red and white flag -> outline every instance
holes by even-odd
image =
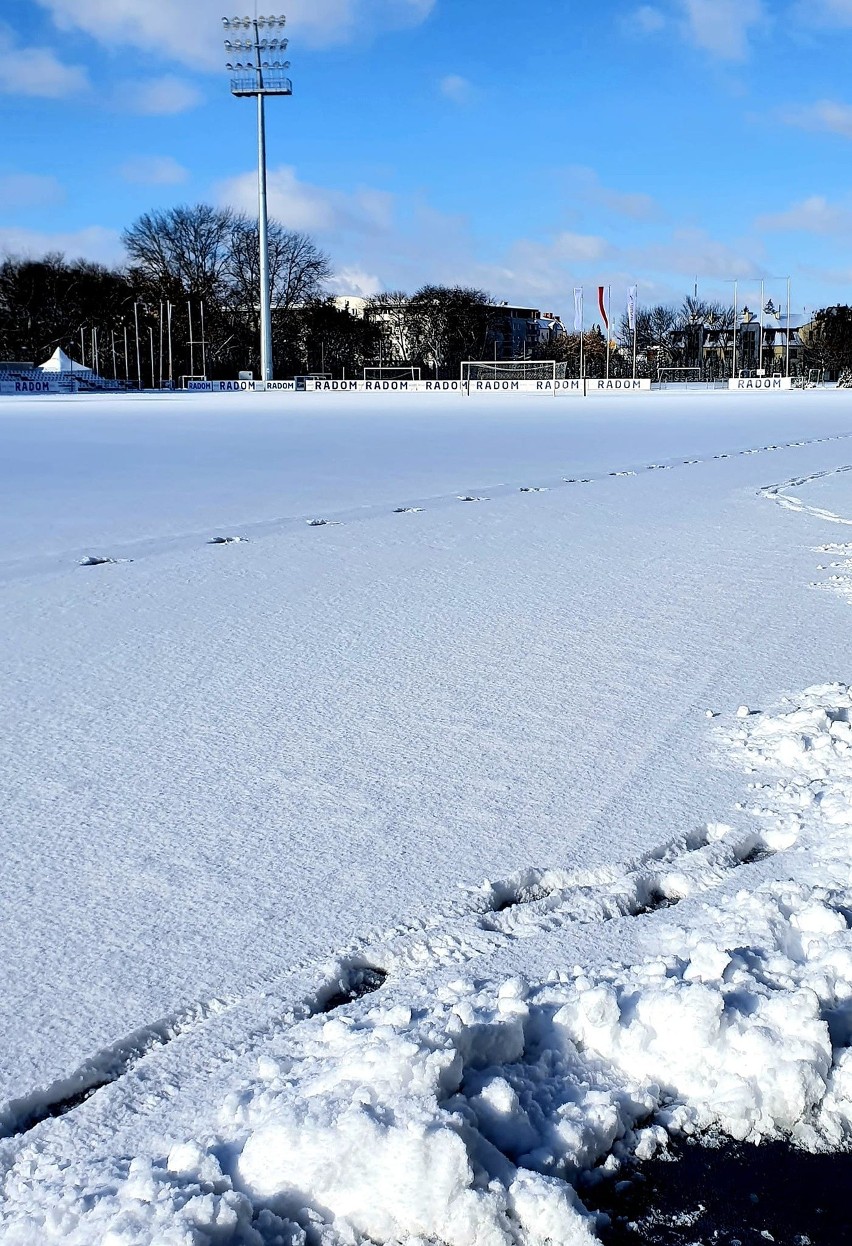
[[[609,327],[609,318],[606,303],[604,286],[599,286],[599,307],[605,328],[608,333]]]

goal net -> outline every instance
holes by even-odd
[[[366,366],[363,370],[363,381],[380,380],[400,380],[419,381],[421,377],[421,370],[420,366],[400,365],[380,365],[376,366]]]
[[[461,380],[465,383],[482,380],[548,380],[565,379],[566,364],[548,360],[532,361],[528,360],[496,361],[481,360],[461,362]]]
[[[699,382],[703,381],[702,368],[698,366],[663,366],[658,369],[658,379],[660,384],[674,383]]]

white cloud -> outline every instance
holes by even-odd
[[[284,166],[271,170],[268,175],[268,198],[270,215],[290,229],[334,236],[342,232],[368,233],[383,233],[391,228],[393,217],[393,197],[385,192],[368,188],[360,188],[350,193],[300,182],[293,167]],[[248,172],[222,182],[216,189],[216,196],[221,203],[252,213],[257,212],[257,180],[255,172]]]
[[[852,105],[824,99],[811,104],[798,107],[784,108],[776,115],[786,124],[811,131],[836,133],[848,138],[852,138]]]
[[[573,284],[584,284],[588,290],[600,284],[613,285],[614,299],[637,281],[644,300],[679,298],[691,285],[697,273],[704,283],[723,283],[732,278],[761,279],[763,252],[758,242],[726,243],[697,228],[682,228],[671,231],[652,243],[623,245],[605,236],[563,233],[546,240],[524,239],[510,245],[501,261],[480,270],[479,281],[500,297],[532,300],[536,305],[563,312]]]
[[[24,228],[0,226],[0,253],[31,258],[39,258],[49,252],[62,252],[71,259],[84,258],[110,264],[121,262],[125,255],[118,232],[99,226],[92,226],[77,231],[49,233]]]
[[[128,160],[120,166],[119,172],[123,179],[130,182],[148,185],[175,185],[186,181],[189,175],[188,170],[170,156],[138,156]]]
[[[81,30],[99,41],[158,51],[182,63],[214,69],[220,67],[224,58],[220,17],[224,11],[211,7],[210,0],[37,0],[51,14],[60,28]],[[424,21],[432,9],[436,0],[290,0],[286,6],[289,31],[294,39],[314,46],[346,42],[357,32],[360,36],[385,26],[399,26]]]
[[[640,6],[628,15],[624,24],[628,29],[644,35],[654,34],[665,28],[667,24],[666,15],[658,8],[647,4]]]
[[[475,90],[472,83],[464,77],[456,74],[451,74],[442,78],[439,83],[439,91],[446,98],[457,105],[464,105],[472,102],[475,95]]]
[[[202,94],[192,83],[171,74],[159,77],[122,83],[116,90],[115,99],[120,108],[141,115],[161,116],[178,114],[196,107],[202,100]]]
[[[14,35],[6,25],[0,24],[0,92],[13,95],[59,99],[82,93],[88,89],[89,81],[85,70],[81,67],[62,63],[51,48],[17,45]]]
[[[768,17],[762,0],[677,0],[687,36],[694,44],[720,59],[738,61],[745,60],[749,53],[749,41],[753,28],[763,23]]]
[[[65,196],[64,189],[55,177],[26,173],[11,173],[0,176],[0,204],[5,209],[15,209],[45,206],[61,202]]]
[[[549,249],[549,255],[561,263],[575,263],[601,260],[612,252],[612,246],[604,237],[573,233],[564,231],[557,235]]]
[[[852,209],[847,206],[832,204],[823,196],[811,196],[781,212],[761,216],[756,223],[756,228],[770,231],[805,232],[820,235],[845,235],[852,232]]]
[[[659,216],[659,207],[654,199],[646,193],[615,190],[604,185],[594,169],[584,166],[570,166],[566,171],[570,189],[569,193],[572,201],[579,202],[584,206],[590,205],[604,208],[615,215],[638,221],[650,220]]]
[[[842,26],[852,25],[852,0],[800,0],[800,11],[801,17],[811,24],[831,25],[838,24]]]
[[[330,284],[335,294],[341,296],[369,297],[382,289],[382,283],[378,275],[371,274],[356,266],[348,266],[344,265],[336,269]]]
[[[477,286],[489,291],[495,298],[521,302],[547,310],[564,311],[573,284],[611,284],[619,291],[638,281],[646,299],[677,297],[691,287],[696,272],[704,281],[761,278],[764,256],[759,239],[724,242],[697,228],[663,229],[657,224],[655,241],[624,241],[626,227],[621,219],[605,231],[576,229],[507,240],[500,249],[478,237],[467,216],[439,211],[419,196],[395,196],[374,188],[340,189],[303,182],[291,166],[273,169],[270,176],[270,212],[289,227],[311,233],[330,254],[337,274],[330,284],[335,293],[363,295],[382,289],[414,289],[428,281]],[[613,200],[612,211],[643,219],[655,207],[646,198],[604,188],[591,169],[572,170],[588,193]],[[256,213],[256,174],[252,170],[226,181],[214,189],[216,201]]]
[[[678,228],[665,240],[625,252],[629,265],[639,271],[677,274],[688,278],[697,274],[702,277],[719,280],[760,278],[763,272],[763,252],[759,241],[749,240],[733,245],[714,238],[701,228]]]

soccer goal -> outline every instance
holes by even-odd
[[[698,366],[665,366],[658,369],[658,375],[659,385],[679,383],[694,383],[703,381],[702,368]]]
[[[475,360],[461,362],[461,381],[466,384],[477,381],[527,381],[564,379],[565,375],[566,365],[550,360],[533,361],[529,360]]]
[[[378,365],[374,366],[365,366],[363,370],[363,381],[391,380],[421,381],[421,370],[420,366],[402,365],[395,366],[387,365]]]

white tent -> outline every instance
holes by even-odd
[[[39,366],[38,370],[44,372],[57,373],[90,372],[90,368],[71,359],[61,348],[57,348],[49,360]]]

